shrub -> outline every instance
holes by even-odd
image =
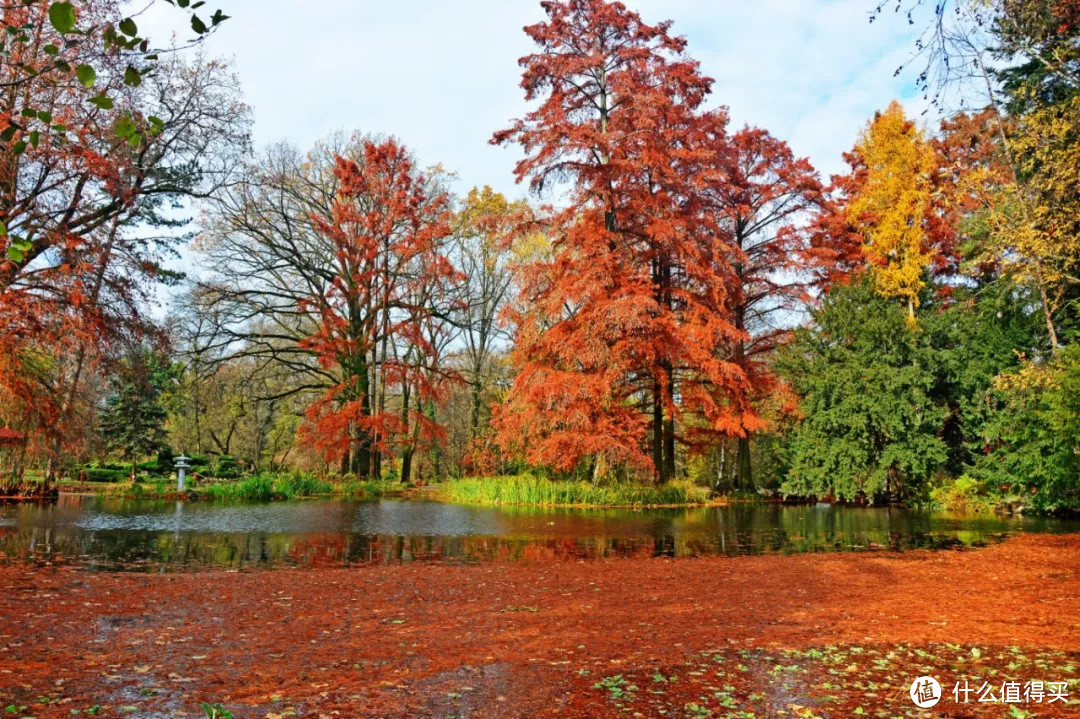
[[[239,476],[239,468],[234,457],[227,454],[219,455],[213,471],[213,476],[220,478],[235,478]]]
[[[88,467],[82,470],[88,481],[105,482],[114,482],[126,480],[129,475],[128,470]]]
[[[967,475],[954,479],[934,488],[930,493],[931,502],[935,507],[949,511],[969,513],[985,513],[992,512],[1001,507],[1001,498],[988,491],[985,484]]]

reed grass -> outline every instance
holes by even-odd
[[[638,507],[647,506],[703,504],[709,500],[709,489],[684,481],[676,481],[657,486],[627,483],[619,483],[598,485],[583,481],[557,481],[531,475],[518,475],[503,477],[476,477],[447,482],[439,487],[438,494],[444,500],[461,503],[559,506]]]

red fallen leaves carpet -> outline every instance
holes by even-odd
[[[72,567],[35,568],[22,565],[0,566],[0,708],[15,709],[3,716],[202,716],[199,701],[220,702],[239,717],[330,716],[626,716],[655,710],[660,696],[674,715],[722,716],[723,708],[698,704],[703,673],[690,669],[677,686],[662,675],[711,657],[716,662],[774,661],[771,653],[835,645],[870,648],[902,664],[891,647],[962,645],[987,670],[1000,647],[1058,650],[1071,671],[1080,653],[1080,535],[1025,535],[979,550],[679,559],[629,559],[448,565],[432,564],[172,574],[92,573]],[[841,688],[816,709],[789,698],[786,710],[769,697],[755,715],[838,716],[866,700]],[[971,710],[943,703],[934,711],[947,716],[1008,716],[1001,705]],[[870,697],[896,695],[914,675],[899,666]],[[618,688],[637,676],[656,676],[668,689],[626,691]],[[1038,716],[1078,716],[1078,705],[1039,706]]]

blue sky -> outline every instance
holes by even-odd
[[[537,0],[222,0],[207,5],[222,8],[232,17],[207,44],[211,55],[231,58],[256,117],[255,140],[260,144],[286,139],[302,148],[336,130],[393,134],[414,150],[423,164],[439,163],[458,174],[460,190],[484,183],[516,196],[525,192],[511,178],[517,151],[488,145],[491,134],[524,110],[517,59],[532,48],[520,28],[543,17]],[[924,108],[913,96],[910,73],[896,78],[893,71],[911,52],[914,36],[904,19],[891,13],[873,25],[867,21],[872,0],[626,0],[647,22],[674,19],[674,32],[688,37],[689,51],[716,82],[711,104],[728,105],[735,125],[756,124],[789,141],[796,153],[808,157],[825,175],[842,169],[841,157],[873,111],[900,97],[915,115]],[[160,42],[168,38],[164,28],[181,24],[184,17],[164,5],[165,11],[142,23]]]

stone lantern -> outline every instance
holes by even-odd
[[[178,493],[181,493],[185,491],[185,484],[186,470],[191,466],[189,463],[189,458],[183,455],[181,455],[174,458],[176,468],[178,475]]]

